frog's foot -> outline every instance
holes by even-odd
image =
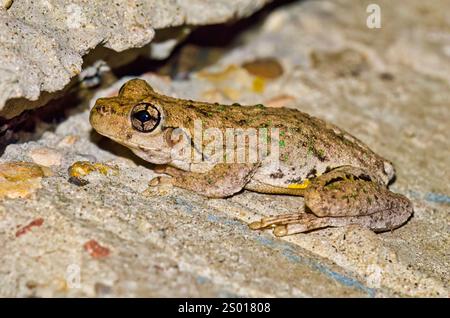
[[[202,172],[185,171],[171,167],[164,168],[164,172],[172,176],[172,182],[174,186],[202,194],[204,196],[211,198],[222,198],[230,196],[242,190],[251,178],[258,164],[242,164],[238,163],[228,164],[222,163],[224,164],[217,164],[208,171]]]
[[[347,166],[343,166],[322,175],[312,180],[305,192],[304,196],[305,200],[305,206],[316,216],[320,218],[329,217],[330,226],[343,226],[349,224],[358,224],[378,232],[394,229],[405,223],[413,213],[412,203],[407,198],[402,195],[391,192],[384,184],[359,168]]]
[[[270,228],[274,228],[273,233],[276,236],[284,236],[299,233],[305,232],[313,230],[330,226],[334,223],[328,217],[320,218],[309,213],[295,213],[293,214],[285,214],[277,216],[263,218],[250,224],[249,227],[254,230],[260,230]]]
[[[150,180],[149,185],[149,186],[144,192],[144,194],[149,196],[164,195],[170,193],[173,187],[173,179],[170,177],[163,176],[159,176]]]
[[[365,227],[377,232],[395,229],[405,223],[413,213],[412,203],[405,196],[389,191],[385,185],[359,168],[343,166],[311,180],[303,193],[305,200],[305,213],[289,214],[272,217],[264,218],[249,225],[251,229],[257,229],[274,228],[275,236],[284,236],[313,230],[326,227],[338,227],[355,224]]]

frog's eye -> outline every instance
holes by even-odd
[[[151,132],[157,128],[161,120],[161,115],[158,109],[154,106],[149,103],[140,103],[135,106],[132,110],[131,115],[131,119],[132,127],[137,130],[141,132]]]

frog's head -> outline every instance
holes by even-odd
[[[169,130],[164,128],[165,111],[163,107],[156,97],[157,95],[146,81],[138,79],[133,79],[124,84],[121,88],[117,97],[99,98],[96,102],[90,113],[90,122],[92,126],[98,133],[107,137],[129,148],[137,155],[147,161],[157,164],[164,164],[170,162],[171,156],[171,144],[167,137]]]

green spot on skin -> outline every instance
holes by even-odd
[[[281,131],[280,134],[280,136],[285,136],[285,132],[283,131]]]
[[[281,147],[285,147],[285,141],[284,140],[280,140],[279,142],[279,146]]]
[[[339,188],[339,184],[335,183],[331,183],[333,184],[326,185],[325,188],[330,189],[330,190],[337,189]]]
[[[266,124],[266,127],[270,127],[272,124],[271,120],[270,122],[269,120]]]
[[[262,104],[258,104],[254,106],[257,107],[261,109],[264,109],[266,107]]]
[[[320,150],[317,150],[318,157],[322,159],[326,158],[325,157],[325,153],[323,149],[318,149]]]

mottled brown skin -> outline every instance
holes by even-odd
[[[171,176],[170,182],[175,186],[194,191],[209,197],[228,197],[244,189],[264,193],[297,195],[304,196],[307,213],[297,213],[264,218],[249,225],[253,229],[274,228],[275,235],[282,236],[330,226],[343,226],[351,224],[358,224],[376,231],[392,230],[406,222],[413,212],[412,204],[406,197],[389,191],[386,186],[394,176],[394,169],[391,163],[373,152],[359,140],[335,126],[296,110],[285,108],[267,108],[261,105],[249,106],[213,104],[173,98],[156,93],[145,81],[136,79],[127,82],[120,90],[117,97],[98,99],[90,115],[90,123],[96,131],[126,146],[145,160],[160,165],[158,170]],[[171,150],[179,141],[171,133],[177,128],[183,127],[192,133],[195,119],[202,120],[203,130],[213,126],[224,132],[226,128],[278,128],[280,132],[280,163],[277,167],[267,158],[251,164],[233,163],[205,164],[174,160],[171,156]],[[130,119],[134,108],[144,102],[160,112],[161,117],[151,132],[142,132],[133,127]]]

